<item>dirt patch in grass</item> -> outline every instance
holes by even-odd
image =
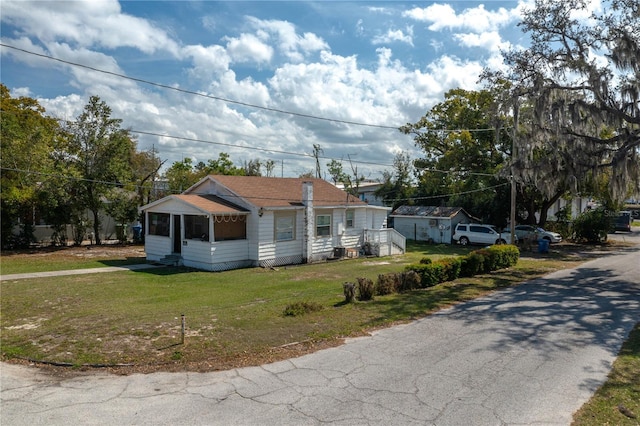
[[[144,246],[138,245],[104,244],[102,245],[89,245],[62,247],[49,247],[20,250],[16,250],[2,251],[1,257],[11,257],[11,260],[18,259],[27,259],[31,261],[37,261],[42,258],[52,261],[59,260],[107,258],[114,259],[132,257],[145,258]]]

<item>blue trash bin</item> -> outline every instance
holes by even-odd
[[[543,239],[539,239],[538,242],[538,252],[541,253],[548,253],[549,249],[549,240]]]
[[[142,237],[142,226],[140,225],[134,225],[133,227],[132,225],[134,243],[135,242],[140,242]]]

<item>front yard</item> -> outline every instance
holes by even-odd
[[[446,245],[425,245],[412,243],[405,256],[382,258],[363,258],[333,262],[268,269],[255,268],[217,273],[200,272],[181,268],[160,268],[146,271],[58,277],[44,279],[2,281],[2,354],[5,359],[25,359],[82,366],[128,364],[120,371],[191,370],[214,370],[261,363],[291,357],[329,345],[339,344],[344,337],[360,335],[370,330],[423,316],[443,307],[562,268],[572,266],[585,260],[588,254],[572,251],[570,246],[553,250],[550,254],[525,253],[516,267],[490,274],[458,280],[431,288],[407,293],[376,297],[373,301],[345,304],[341,285],[360,276],[377,280],[378,274],[402,271],[405,265],[418,262],[424,255],[433,258],[463,254],[473,249]],[[31,264],[35,270],[59,269],[68,264],[64,257],[78,258],[77,250],[92,251],[80,248],[47,256],[16,254],[2,257],[2,271],[23,272]],[[110,264],[132,261],[133,256],[120,254],[114,247],[113,252],[76,262],[83,265]],[[323,308],[300,316],[288,316],[283,313],[288,305],[301,302]],[[182,314],[185,326],[184,343],[182,343]]]

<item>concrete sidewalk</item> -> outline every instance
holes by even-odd
[[[162,265],[146,264],[136,264],[131,265],[108,267],[91,268],[72,270],[50,271],[16,274],[0,275],[0,281],[7,281],[25,279],[42,278],[58,276],[78,275],[124,271],[135,271],[155,268],[162,267]]]

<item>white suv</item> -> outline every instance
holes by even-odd
[[[494,244],[505,244],[511,242],[511,234],[507,231],[500,233],[493,225],[475,224],[464,224],[460,223],[456,225],[455,231],[452,237],[454,241],[462,245],[475,244],[489,245]],[[517,242],[517,235],[515,240]]]

